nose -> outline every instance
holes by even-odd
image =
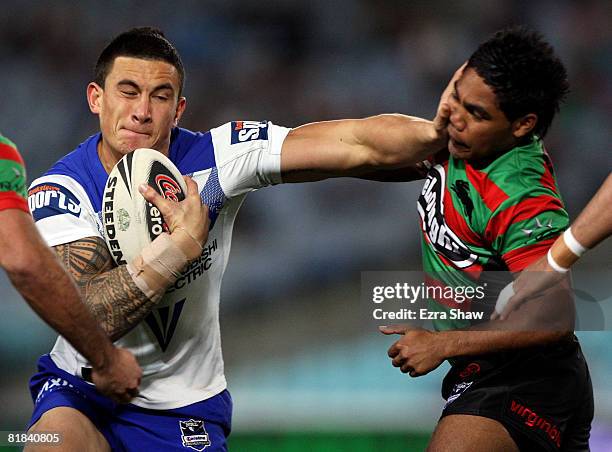
[[[463,108],[455,103],[451,103],[451,114],[449,120],[453,128],[460,132],[465,128],[466,124],[465,120],[461,111]]]
[[[143,124],[151,122],[151,116],[150,101],[147,96],[140,96],[139,100],[135,103],[133,112],[132,113],[132,119],[137,122]]]

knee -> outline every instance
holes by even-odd
[[[29,429],[28,433],[58,433],[60,438],[60,446],[54,444],[28,443],[23,452],[40,452],[53,451],[53,452],[78,450],[96,452],[105,452],[110,451],[110,447],[104,437],[84,414],[72,408],[64,407],[57,407],[43,414],[39,420]]]

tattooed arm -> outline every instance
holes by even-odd
[[[113,341],[118,339],[127,333],[147,315],[173,280],[164,278],[151,267],[140,267],[137,271],[155,280],[155,296],[143,293],[126,265],[115,266],[111,255],[103,239],[96,237],[87,237],[82,239],[55,247],[56,253],[79,287],[85,302],[94,316]],[[196,183],[186,176],[187,192],[185,200],[178,203],[164,199],[151,188],[147,186],[142,187],[141,194],[159,209],[169,228],[172,245],[178,247],[185,257],[185,265],[200,255],[202,246],[207,240],[209,223],[207,207],[202,204]],[[200,248],[194,247],[194,240]]]
[[[115,266],[111,255],[104,241],[98,237],[88,237],[78,241],[56,246],[55,250],[62,263],[72,276],[80,290],[85,302],[94,316],[113,341],[118,339],[131,330],[139,321],[143,319],[155,304],[136,285],[126,266]]]

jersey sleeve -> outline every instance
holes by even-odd
[[[28,204],[39,231],[49,246],[54,246],[93,236],[102,237],[96,221],[97,216],[85,191],[81,185],[69,176],[59,175],[47,175],[36,180],[31,184],[28,194]]]
[[[270,185],[281,183],[281,150],[283,142],[290,129],[275,125],[267,121],[233,121],[211,130],[216,162],[218,171],[219,183],[225,195],[229,198],[236,196]]]
[[[543,187],[535,189],[529,189],[511,196],[494,211],[486,227],[485,235],[492,245],[493,249],[500,255],[510,271],[515,272],[521,271],[534,261],[545,255],[552,244],[556,239],[569,225],[569,217],[559,196],[554,192]]]
[[[24,162],[15,145],[11,141],[0,135],[0,210],[11,209],[17,209],[25,212],[29,212],[26,198],[26,175]]]

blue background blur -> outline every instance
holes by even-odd
[[[610,1],[529,0],[401,1],[346,0],[326,1],[256,0],[155,2],[30,1],[3,2],[0,20],[0,129],[20,146],[31,181],[97,129],[97,118],[89,113],[84,91],[99,52],[114,35],[135,25],[153,25],[162,28],[181,53],[187,70],[186,93],[189,102],[181,126],[203,131],[234,119],[269,120],[288,127],[317,120],[397,112],[432,118],[440,92],[451,75],[483,39],[501,26],[525,23],[539,30],[552,42],[568,68],[572,91],[546,140],[570,214],[573,219],[612,168],[610,153],[612,90],[612,9]],[[420,183],[388,184],[350,180],[335,181],[270,188],[250,195],[238,218],[231,257],[222,292],[222,328],[227,375],[235,402],[235,432],[268,431],[431,431],[442,405],[438,391],[443,369],[414,381],[390,366],[385,351],[392,341],[360,323],[359,289],[360,271],[418,269],[420,256],[415,204]],[[0,274],[0,363],[0,430],[22,429],[32,409],[26,383],[39,354],[50,350],[54,335],[27,307]],[[612,394],[607,386],[612,375],[611,332],[580,333],[595,384],[596,414],[593,450],[602,450],[612,439]],[[610,268],[612,246],[609,241],[580,263]]]

